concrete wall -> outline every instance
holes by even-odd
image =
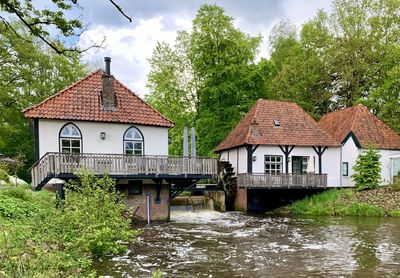
[[[248,202],[247,197],[247,189],[245,189],[237,187],[236,198],[235,196],[234,205],[234,210],[239,211],[247,212],[247,206]]]
[[[211,191],[206,193],[213,201],[213,209],[220,212],[225,212],[226,210],[225,197],[225,193],[222,191]]]
[[[82,153],[89,153],[123,154],[123,137],[126,130],[131,127],[134,126],[142,132],[144,139],[144,155],[168,155],[168,128],[148,126],[113,123],[107,123],[80,121],[69,121],[53,120],[39,119],[39,154],[41,158],[46,152],[59,152],[59,132],[64,125],[70,122],[74,124],[80,129],[82,137]],[[105,131],[106,135],[106,140],[100,139],[100,133]]]
[[[169,221],[169,184],[162,184],[160,194],[160,202],[155,204],[156,190],[156,185],[150,180],[143,180],[142,193],[141,195],[129,195],[128,188],[128,180],[119,180],[117,184],[117,189],[123,193],[124,202],[128,208],[132,208],[134,211],[137,209],[136,213],[134,217],[140,220],[145,221],[147,220],[146,197],[146,193],[150,191],[150,214],[151,220],[162,221]]]

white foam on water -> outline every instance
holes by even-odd
[[[224,213],[208,210],[210,211],[200,211],[196,212],[184,211],[175,211],[171,212],[171,222],[179,223],[198,224],[215,224],[220,226],[229,227],[238,227],[246,225],[244,221],[239,221],[239,217],[241,213],[232,212]]]

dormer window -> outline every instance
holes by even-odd
[[[124,154],[133,155],[143,155],[144,153],[144,149],[143,144],[144,146],[144,141],[143,136],[139,129],[135,128],[136,127],[131,127],[125,132],[124,137]]]
[[[281,126],[279,121],[275,119],[274,121],[273,119],[274,127],[280,127]]]
[[[67,123],[69,124],[64,125],[59,134],[59,139],[60,149],[62,153],[81,153],[82,140],[82,136],[80,131],[77,126],[71,123]]]

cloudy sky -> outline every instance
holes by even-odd
[[[143,1],[121,0],[113,0],[123,8],[124,12],[133,17],[133,22],[129,23],[111,4],[108,0],[87,0],[79,2],[82,6],[82,20],[90,25],[79,39],[78,45],[82,47],[90,45],[93,41],[101,43],[102,37],[106,38],[105,49],[91,50],[85,53],[83,58],[93,69],[101,67],[104,55],[112,57],[111,69],[113,74],[141,97],[149,93],[146,87],[147,74],[150,69],[147,59],[150,58],[157,41],[165,41],[172,44],[175,39],[177,30],[190,30],[192,22],[200,5],[205,3],[216,4],[223,7],[228,15],[234,17],[236,27],[245,32],[254,35],[261,34],[264,39],[259,55],[264,57],[269,55],[268,37],[272,27],[282,19],[288,19],[299,28],[308,19],[314,16],[318,9],[330,10],[331,1],[327,0],[216,0],[212,1],[204,0],[147,0]]]

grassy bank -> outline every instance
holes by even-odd
[[[357,191],[353,189],[332,189],[319,194],[317,194],[295,202],[288,207],[277,210],[276,212],[282,213],[282,212],[294,215],[322,215],[357,216],[400,216],[400,191],[385,187],[385,188],[374,189],[361,191]]]
[[[125,242],[133,241],[137,232],[130,228],[130,221],[122,216],[123,204],[118,201],[118,196],[114,189],[114,182],[109,178],[98,179],[87,173],[82,175],[79,183],[71,186],[66,191],[66,200],[56,208],[55,193],[46,191],[34,192],[27,187],[3,186],[0,190],[0,277],[96,277],[95,273],[91,268],[92,261],[102,257],[123,252],[127,249]]]

